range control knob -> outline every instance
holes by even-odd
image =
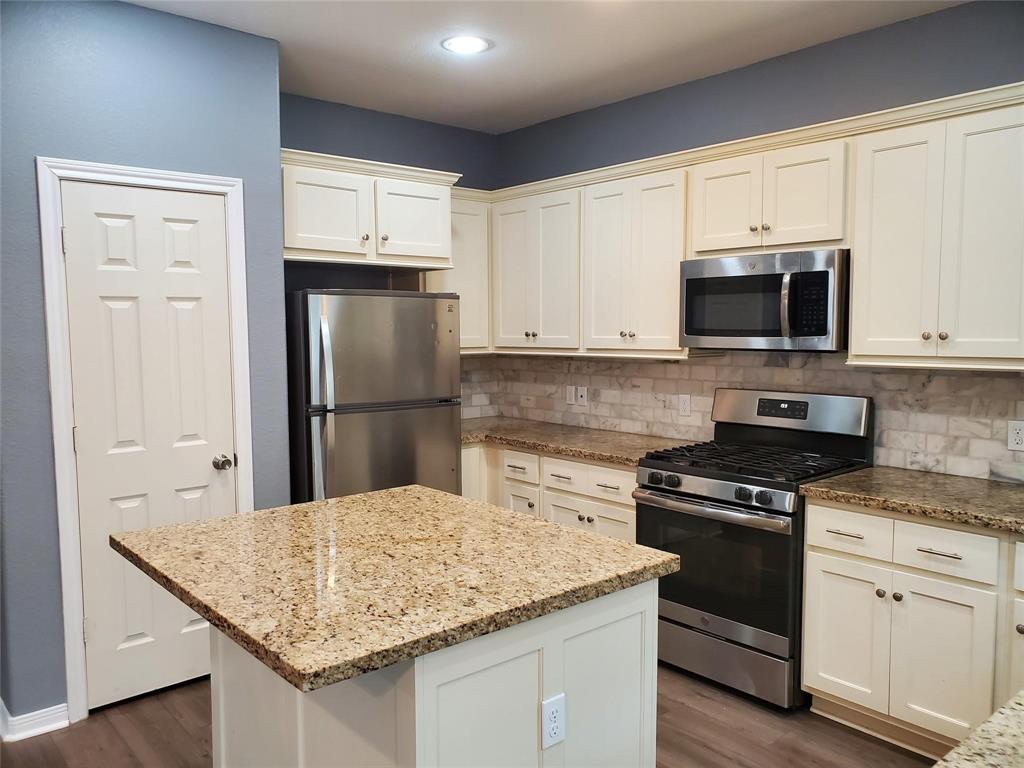
[[[670,474],[665,476],[664,482],[665,486],[672,488],[677,488],[681,485],[681,481],[678,475]]]
[[[664,478],[662,472],[653,471],[648,473],[647,479],[647,483],[656,485],[662,483]]]
[[[773,499],[773,495],[771,492],[764,490],[758,490],[754,497],[755,502],[761,505],[770,505]]]
[[[749,503],[753,497],[753,493],[749,488],[743,487],[737,487],[734,492],[734,498],[738,501]]]

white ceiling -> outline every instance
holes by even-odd
[[[631,0],[519,2],[505,0],[449,2],[423,1],[294,2],[248,0],[144,0],[138,4],[276,39],[281,51],[280,86],[286,92],[495,133],[502,132],[742,66],[839,37],[937,10],[956,3],[925,0],[733,0],[729,2]],[[495,47],[483,54],[463,58],[442,50],[440,40],[454,34],[475,34],[491,40]]]

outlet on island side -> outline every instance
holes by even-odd
[[[1024,421],[1016,420],[1008,420],[1007,443],[1008,449],[1012,451],[1024,451]]]
[[[566,736],[565,703],[565,693],[560,693],[541,702],[542,749],[546,749],[565,740]]]

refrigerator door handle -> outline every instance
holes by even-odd
[[[325,500],[325,482],[324,449],[323,444],[329,416],[321,415],[312,420],[311,440],[312,456],[313,500]]]
[[[326,404],[327,409],[331,410],[335,408],[335,381],[333,363],[333,359],[334,355],[328,318],[324,315],[320,316],[320,334],[322,342],[324,369]]]
[[[324,403],[321,379],[321,351],[322,335],[319,329],[321,318],[321,296],[311,294],[308,298],[308,315],[307,319],[308,325],[309,383],[309,403],[317,405]]]

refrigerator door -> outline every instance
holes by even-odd
[[[307,337],[309,341],[309,405],[330,410],[377,403],[418,402],[460,397],[460,340],[458,299],[455,295],[352,290],[308,294]]]
[[[316,414],[310,417],[313,499],[329,498],[411,484],[418,484],[457,494],[461,492],[461,406],[457,403],[436,403],[360,409],[341,412]]]

